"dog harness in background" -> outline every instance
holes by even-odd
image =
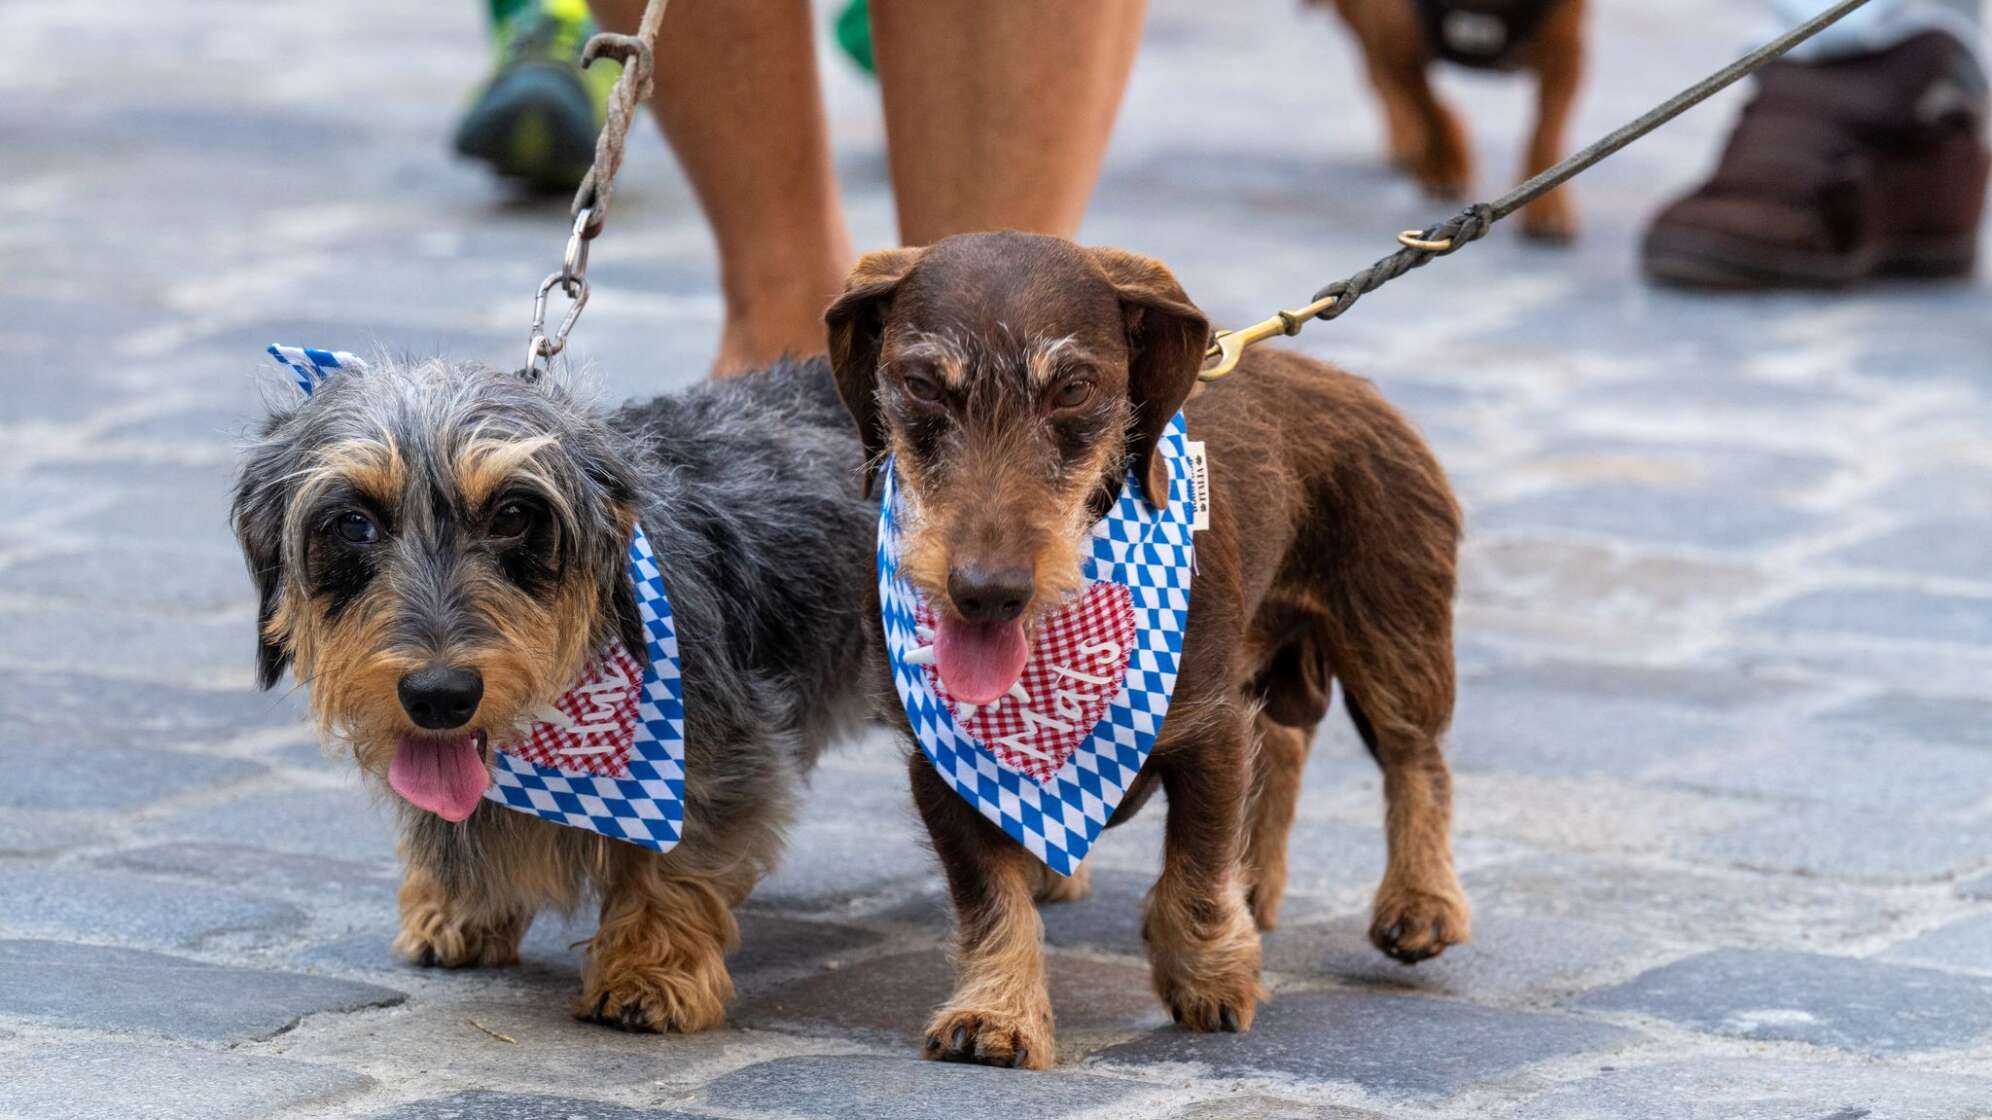
[[[1038,624],[1021,678],[1009,695],[985,705],[964,705],[950,696],[933,662],[933,617],[920,592],[900,576],[897,480],[890,461],[883,473],[877,557],[881,612],[893,680],[920,748],[952,789],[1054,871],[1072,875],[1142,769],[1165,719],[1175,687],[1190,600],[1199,472],[1180,411],[1171,421],[1158,447],[1170,471],[1168,506],[1157,512],[1145,501],[1132,471],[1111,510],[1092,530],[1084,564],[1085,592]]]
[[[484,797],[507,808],[663,852],[679,843],[684,825],[685,749],[681,667],[674,620],[659,563],[640,524],[628,549],[628,569],[645,632],[648,665],[642,664],[615,638],[598,650],[569,691],[539,710],[525,734],[515,741],[494,742],[492,780]],[[301,390],[309,395],[336,370],[364,371],[366,365],[349,353],[271,345],[269,353],[292,372]]]
[[[1517,65],[1516,52],[1535,35],[1558,0],[1414,0],[1427,43],[1437,56],[1449,62],[1477,68],[1509,69]]]

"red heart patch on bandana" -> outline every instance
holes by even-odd
[[[1118,583],[1094,582],[1082,596],[1040,624],[1018,686],[1010,695],[980,707],[957,702],[947,691],[935,666],[924,668],[929,686],[954,717],[955,723],[1002,764],[1042,784],[1051,780],[1090,734],[1123,688],[1136,630],[1131,591]],[[923,602],[914,616],[925,637],[933,631],[933,617]]]
[[[600,650],[571,688],[550,705],[535,712],[535,721],[523,742],[500,744],[500,749],[536,765],[569,773],[615,778],[628,778],[643,673],[641,665],[618,643],[612,642]]]

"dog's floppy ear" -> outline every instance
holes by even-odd
[[[1136,411],[1129,452],[1138,470],[1146,500],[1157,510],[1166,507],[1170,482],[1166,462],[1155,452],[1167,425],[1194,388],[1211,332],[1206,317],[1192,302],[1168,269],[1153,259],[1104,246],[1089,251],[1119,293],[1130,347],[1128,395]]]
[[[885,447],[876,394],[878,368],[885,312],[898,286],[923,253],[919,247],[874,251],[861,257],[846,280],[845,289],[825,312],[829,341],[829,356],[839,394],[856,422],[866,457],[865,493],[869,497],[878,463]]]
[[[274,687],[291,661],[289,646],[271,639],[270,628],[282,594],[284,574],[283,532],[288,502],[286,455],[268,442],[251,452],[238,479],[231,512],[234,529],[258,595],[257,683],[265,690]],[[264,433],[266,437],[277,428],[279,420],[273,418]]]
[[[640,520],[640,473],[625,448],[584,428],[567,436],[568,448],[594,492],[590,499],[599,505],[601,518],[625,530],[605,535],[603,545],[583,559],[593,573],[601,600],[605,605],[616,637],[638,664],[649,667],[648,632],[643,619],[628,558],[631,542]]]

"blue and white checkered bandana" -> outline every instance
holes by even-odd
[[[877,557],[881,612],[893,679],[916,738],[938,772],[958,794],[1056,872],[1069,875],[1077,868],[1141,769],[1164,722],[1175,686],[1194,570],[1193,529],[1197,514],[1192,454],[1180,411],[1171,421],[1158,447],[1170,470],[1168,507],[1158,512],[1147,504],[1131,471],[1114,506],[1092,530],[1084,571],[1087,592],[1038,625],[1024,675],[1008,696],[986,705],[970,705],[951,698],[933,666],[931,618],[919,592],[900,576],[897,483],[890,462],[883,477]]]
[[[366,367],[364,362],[347,352],[287,346],[272,344],[266,350],[278,363],[291,371],[300,389],[305,395],[309,395],[333,373],[341,369],[363,371]]]
[[[515,741],[495,743],[492,782],[484,796],[505,807],[663,852],[678,844],[683,831],[685,779],[684,713],[679,652],[672,611],[657,558],[639,524],[628,549],[628,567],[646,634],[648,665],[642,665],[616,640],[597,651],[568,692],[535,713],[536,721]],[[349,353],[273,345],[267,351],[293,374],[300,389],[308,396],[335,371],[364,371],[366,364]]]
[[[640,525],[629,548],[629,567],[646,633],[648,666],[640,666],[617,641],[600,650],[569,691],[538,714],[539,718],[519,740],[495,744],[493,783],[484,796],[506,807],[664,852],[680,840],[684,821],[685,762],[684,711],[678,646],[672,612],[656,558]]]

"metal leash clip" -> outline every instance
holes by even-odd
[[[568,336],[586,305],[590,291],[587,276],[590,240],[588,226],[592,216],[592,208],[583,207],[576,216],[560,269],[548,275],[539,285],[535,296],[525,373],[528,380],[536,380],[550,368],[551,359],[564,350]],[[571,302],[560,324],[550,337],[546,332],[547,310],[550,294],[557,286]]]
[[[1331,308],[1343,297],[1338,291],[1299,308],[1279,311],[1271,317],[1243,328],[1215,331],[1205,355],[1206,360],[1217,359],[1217,364],[1199,371],[1199,380],[1206,382],[1217,380],[1233,372],[1241,361],[1245,350],[1272,337],[1297,335],[1305,323]]]

